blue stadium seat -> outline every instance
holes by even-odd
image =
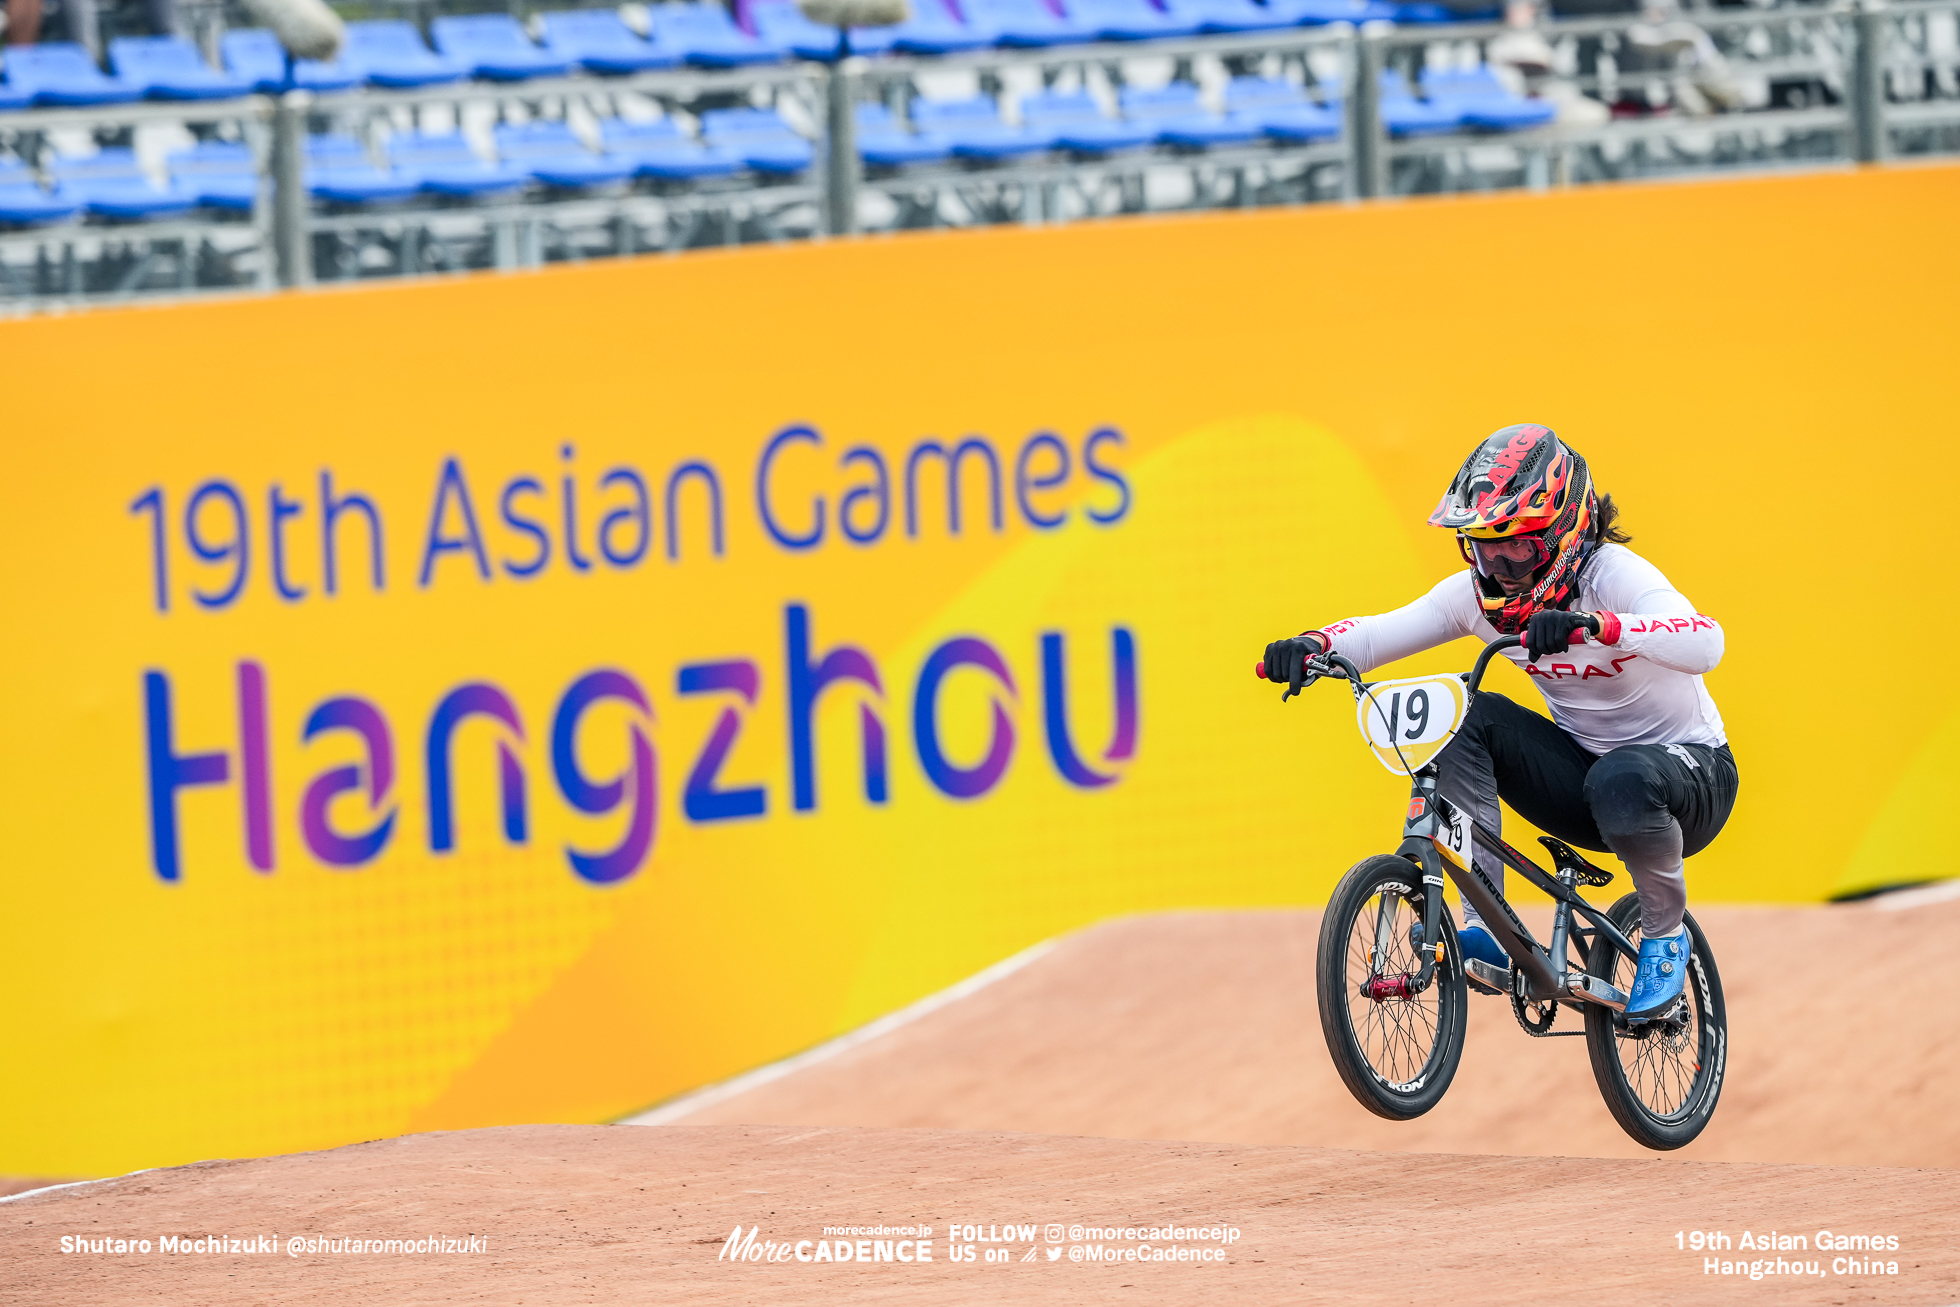
[[[51,194],[39,185],[30,169],[18,159],[0,159],[0,224],[12,226],[32,226],[58,222],[74,217],[81,209],[80,201],[64,195]]]
[[[197,205],[196,195],[173,186],[160,188],[141,170],[132,151],[124,148],[106,148],[91,156],[53,158],[48,169],[59,193],[80,202],[90,215],[120,220],[137,220],[182,215]]]
[[[1279,29],[1296,25],[1294,20],[1254,0],[1163,0],[1166,13],[1204,33],[1229,33]]]
[[[82,209],[82,203],[65,192],[53,193],[44,190],[36,183],[30,181],[25,183],[0,182],[0,224],[11,226],[37,226],[64,221],[77,215]]]
[[[1060,16],[1040,0],[962,0],[962,8],[969,26],[988,36],[993,44],[1016,47],[1039,47],[1094,41],[1097,35],[1093,26]]]
[[[837,59],[837,28],[810,22],[792,0],[754,0],[747,7],[747,22],[764,41],[788,51],[800,59]],[[860,49],[853,43],[853,53],[868,55],[883,52]],[[883,49],[890,49],[890,41],[886,41]]]
[[[1291,25],[1320,25],[1340,21],[1356,23],[1375,20],[1394,21],[1397,6],[1384,0],[1264,0],[1267,5],[1276,15],[1286,17]]]
[[[31,92],[26,91],[7,83],[0,82],[0,111],[24,109],[32,106],[34,98]]]
[[[883,103],[862,103],[856,106],[856,142],[860,157],[868,164],[889,167],[947,160],[952,154],[952,144],[944,138],[930,133],[914,133],[907,130]]]
[[[174,189],[192,194],[200,205],[230,212],[252,212],[258,198],[260,180],[257,164],[250,146],[235,142],[204,141],[187,150],[173,152],[166,160]]]
[[[1060,93],[1044,92],[1026,97],[1021,103],[1021,115],[1024,123],[1032,130],[1046,134],[1059,147],[1079,153],[1097,154],[1146,146],[1157,140],[1157,130],[1154,126],[1104,117],[1098,102],[1087,92]]]
[[[365,75],[342,58],[331,61],[299,60],[293,62],[291,81],[294,87],[321,94],[343,91],[358,87],[366,80]]]
[[[370,84],[391,88],[409,88],[453,82],[468,77],[468,67],[429,51],[414,27],[400,19],[348,23],[341,62]]]
[[[1184,20],[1158,9],[1148,0],[1066,0],[1069,18],[1092,30],[1097,39],[1119,41],[1192,36],[1199,31],[1199,23]]]
[[[601,140],[608,155],[632,163],[637,176],[660,181],[690,181],[733,174],[743,167],[741,158],[717,149],[710,149],[684,133],[672,119],[663,118],[645,122],[631,122],[615,119],[601,121]]]
[[[993,37],[971,27],[953,12],[946,0],[913,0],[911,18],[904,23],[885,30],[891,39],[893,48],[901,52],[921,54],[944,54],[987,47],[993,43]]]
[[[703,139],[708,145],[740,158],[750,168],[766,174],[785,175],[804,171],[814,160],[814,148],[810,141],[798,134],[772,109],[749,108],[705,111],[701,117]]]
[[[240,29],[226,32],[221,39],[221,55],[225,66],[233,75],[250,82],[254,91],[269,94],[279,93],[288,88],[289,74],[287,54],[271,31],[264,29]]]
[[[226,212],[249,214],[255,207],[259,191],[257,178],[252,176],[202,176],[195,178],[172,178],[173,188],[192,195],[198,205]]]
[[[291,60],[275,35],[265,29],[241,29],[228,32],[221,38],[221,50],[226,67],[235,74],[254,81],[256,89],[270,93],[296,88],[324,94],[349,90],[362,85],[363,76],[340,57],[332,61]]]
[[[171,100],[198,100],[232,98],[251,93],[254,88],[251,80],[211,68],[189,41],[173,36],[118,38],[109,43],[110,63],[117,74],[127,82],[141,87],[148,98]]]
[[[32,97],[34,104],[82,106],[126,103],[143,98],[143,87],[123,79],[106,76],[80,44],[59,42],[7,48],[4,68],[9,86]]]
[[[332,168],[371,166],[369,155],[362,143],[350,134],[310,134],[306,144],[308,166]]]
[[[1556,107],[1548,101],[1525,98],[1508,89],[1486,65],[1469,70],[1431,70],[1424,73],[1421,86],[1431,102],[1454,109],[1464,125],[1490,131],[1519,130],[1548,124],[1556,118]]]
[[[434,18],[430,25],[432,38],[438,53],[468,68],[475,77],[498,81],[521,81],[536,77],[563,76],[571,71],[571,60],[540,48],[529,39],[517,19],[509,14],[479,13]]]
[[[1394,22],[1407,25],[1439,24],[1494,21],[1501,17],[1502,11],[1496,7],[1473,10],[1453,9],[1445,5],[1418,0],[1414,3],[1399,3],[1394,5]]]
[[[895,50],[897,38],[897,26],[851,28],[848,32],[849,46],[851,53],[862,56],[873,56],[889,54]]]
[[[989,97],[977,96],[965,99],[945,101],[915,99],[911,106],[911,119],[917,128],[944,141],[957,157],[981,160],[998,161],[1052,150],[1057,142],[1052,134],[1022,126],[1009,125],[1000,118],[997,104]]]
[[[419,189],[419,179],[415,174],[398,170],[384,170],[374,167],[364,147],[350,135],[313,135],[308,138],[305,165],[305,180],[309,196],[338,204],[367,204],[406,199]]]
[[[106,147],[86,155],[52,155],[47,162],[51,176],[56,174],[69,179],[82,179],[98,177],[126,178],[146,176],[132,149],[125,147]]]
[[[1226,102],[1228,112],[1255,123],[1264,134],[1274,139],[1292,143],[1305,143],[1338,138],[1343,129],[1341,108],[1337,105],[1328,108],[1314,103],[1303,88],[1285,80],[1238,77],[1227,85]]]
[[[1391,136],[1402,138],[1448,133],[1456,130],[1463,124],[1460,112],[1449,104],[1426,102],[1415,97],[1400,72],[1391,69],[1381,72],[1380,114],[1384,126]]]
[[[394,137],[388,144],[388,156],[393,165],[416,176],[423,191],[455,198],[489,198],[512,195],[530,185],[530,174],[524,169],[509,165],[488,163],[479,158],[459,133],[437,134],[407,133]]]
[[[593,153],[565,122],[540,120],[521,125],[507,125],[496,128],[495,137],[498,155],[505,164],[525,169],[533,179],[558,189],[585,189],[617,185],[630,181],[637,171],[632,161]]]
[[[250,146],[242,142],[208,140],[197,143],[190,148],[173,152],[168,156],[167,163],[173,174],[235,174],[243,172],[256,173],[256,161]]]
[[[324,94],[348,90],[361,85],[362,77],[342,60],[326,61],[306,60],[290,61],[284,48],[273,33],[264,29],[240,29],[227,32],[221,39],[221,52],[227,70],[253,82],[255,91],[274,93],[296,88]]]
[[[1125,117],[1139,126],[1155,128],[1157,142],[1186,149],[1248,143],[1260,139],[1263,130],[1256,121],[1234,114],[1220,115],[1203,106],[1197,85],[1186,82],[1173,82],[1161,88],[1146,90],[1126,87],[1120,95]]]
[[[652,69],[674,67],[681,58],[634,33],[613,9],[592,9],[542,13],[545,47],[559,57],[577,63],[591,73],[621,75]]]
[[[260,164],[251,152],[251,146],[239,141],[200,141],[188,149],[173,150],[167,162],[173,174],[219,174],[223,172],[257,172]]]
[[[777,62],[784,58],[787,50],[742,32],[719,4],[694,0],[677,0],[651,6],[648,15],[653,39],[664,48],[673,51],[689,63],[707,67],[728,67]]]

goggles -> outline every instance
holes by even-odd
[[[1514,537],[1493,539],[1465,537],[1474,566],[1481,575],[1500,582],[1522,583],[1527,581],[1549,561],[1551,555],[1541,533]]]

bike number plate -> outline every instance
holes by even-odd
[[[1370,686],[1359,701],[1358,725],[1374,756],[1392,773],[1408,776],[1426,764],[1447,744],[1461,724],[1467,708],[1467,692],[1460,678],[1444,675],[1382,682]]]
[[[1467,809],[1437,797],[1435,802],[1438,824],[1435,841],[1445,851],[1455,857],[1459,864],[1467,868],[1471,863],[1472,819]]]

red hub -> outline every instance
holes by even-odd
[[[1412,974],[1406,972],[1372,977],[1361,987],[1361,995],[1377,1003],[1393,1000],[1409,1001],[1415,994],[1415,978]]]

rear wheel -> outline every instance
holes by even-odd
[[[1337,1070],[1356,1099],[1372,1113],[1394,1120],[1410,1119],[1429,1111],[1443,1096],[1457,1068],[1464,1043],[1466,991],[1456,934],[1445,905],[1440,920],[1446,953],[1426,988],[1416,988],[1421,961],[1415,938],[1423,918],[1425,888],[1418,868],[1400,856],[1382,855],[1364,860],[1342,877],[1323,916],[1317,963],[1318,1004],[1323,1032]]]
[[[1717,1105],[1725,1073],[1727,1045],[1726,1014],[1720,979],[1708,942],[1691,914],[1685,918],[1691,945],[1685,994],[1672,1013],[1650,1021],[1629,1023],[1621,1012],[1589,1005],[1586,1014],[1587,1044],[1596,1081],[1612,1115],[1630,1137],[1648,1148],[1665,1151],[1682,1147],[1701,1134]],[[1637,967],[1604,939],[1595,939],[1588,953],[1588,970],[1627,993],[1632,989]],[[1639,898],[1630,892],[1613,905],[1607,915],[1636,947],[1641,941]]]

